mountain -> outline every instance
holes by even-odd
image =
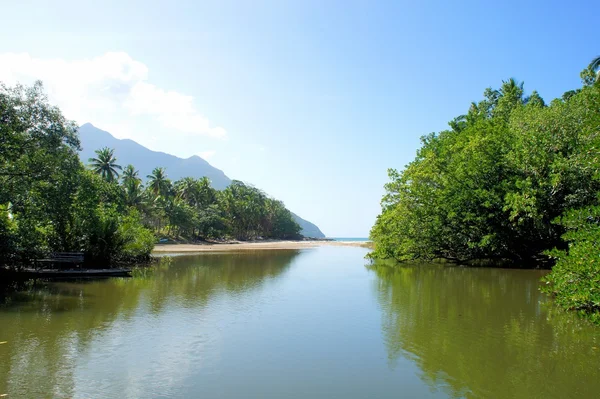
[[[292,215],[301,228],[301,234],[306,237],[317,238],[325,238],[325,236],[318,227],[314,224],[308,221],[303,219],[294,213],[292,211]]]
[[[95,127],[88,122],[79,128],[79,133],[82,149],[80,156],[83,162],[87,163],[89,158],[95,157],[95,150],[105,147],[112,148],[119,163],[124,167],[128,164],[133,164],[140,173],[140,177],[144,179],[157,166],[166,168],[167,174],[172,181],[188,176],[196,178],[206,176],[210,179],[214,188],[221,190],[227,187],[231,181],[221,170],[215,168],[202,158],[195,156],[185,159],[161,152],[152,151],[134,141],[127,139],[117,139],[109,133]]]
[[[190,177],[199,178],[205,176],[210,179],[214,188],[222,190],[231,183],[231,179],[224,174],[224,172],[212,166],[205,160],[195,155],[186,159],[180,158],[170,154],[151,150],[130,139],[117,139],[108,132],[97,128],[90,123],[86,123],[79,128],[79,135],[82,149],[79,154],[83,162],[87,163],[89,158],[95,157],[95,150],[105,147],[113,148],[115,156],[123,167],[129,164],[134,165],[139,171],[142,178],[150,174],[155,167],[159,166],[165,168],[170,179],[174,181],[184,177]],[[296,221],[302,229],[301,233],[307,237],[324,238],[325,236],[316,225],[303,219],[297,215],[293,214]]]

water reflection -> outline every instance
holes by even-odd
[[[529,270],[476,269],[430,266],[396,267],[381,263],[365,269],[363,248],[322,247],[305,251],[263,252],[182,257],[130,279],[115,279],[85,283],[71,282],[35,285],[9,297],[0,308],[0,342],[9,341],[0,345],[0,392],[16,398],[163,397],[347,398],[444,397],[518,398],[547,397],[597,397],[600,387],[597,377],[600,365],[600,330],[544,306],[545,297],[537,291],[540,272]]]
[[[299,251],[272,251],[237,254],[215,254],[177,258],[170,265],[165,263],[132,279],[117,279],[89,282],[69,282],[32,285],[27,289],[8,296],[0,307],[0,341],[9,341],[0,346],[0,394],[8,393],[8,397],[28,398],[49,397],[73,397],[83,393],[87,387],[92,392],[116,391],[102,386],[91,387],[92,380],[82,382],[84,389],[76,386],[75,370],[85,376],[86,369],[77,364],[89,351],[94,353],[96,363],[107,362],[106,370],[119,369],[119,365],[109,363],[118,357],[102,359],[102,356],[119,353],[119,330],[130,324],[147,323],[147,329],[140,328],[139,346],[148,345],[147,351],[153,350],[152,344],[143,340],[152,336],[152,327],[147,315],[160,316],[167,309],[177,309],[195,317],[201,313],[206,304],[215,298],[240,296],[257,291],[286,272]],[[177,339],[177,324],[186,322],[185,318],[172,319],[173,339]],[[172,378],[176,370],[168,370],[168,357],[162,370],[166,379]],[[105,347],[90,351],[90,346],[102,336]],[[113,378],[105,378],[94,383],[111,385]],[[122,389],[131,389],[126,378]],[[182,354],[187,348],[177,348]],[[138,352],[143,353],[146,349],[140,347]],[[166,348],[165,353],[174,348]]]
[[[439,266],[432,265],[399,267],[379,262],[369,268],[376,273],[375,288],[377,297],[382,309],[382,328],[391,368],[400,357],[411,358],[422,370],[421,379],[434,388],[444,390],[450,397],[514,398],[555,397],[596,397],[600,391],[600,357],[598,329],[541,304],[547,299],[538,291],[540,272],[528,270],[512,270]]]

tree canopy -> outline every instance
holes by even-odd
[[[300,238],[300,228],[284,205],[256,188],[237,181],[222,192],[215,190],[208,178],[184,178],[173,183],[168,177],[166,169],[157,166],[144,183],[134,165],[127,165],[123,171],[111,148],[100,148],[85,166],[78,157],[79,143],[76,124],[64,118],[59,109],[48,103],[41,82],[29,87],[22,86],[8,87],[0,83],[0,227],[0,266],[22,264],[52,252],[83,251],[90,262],[111,265],[116,262],[148,259],[157,237],[170,236],[190,240],[224,238],[250,239],[259,238]]]
[[[536,91],[525,97],[523,84],[511,79],[504,82],[498,90],[486,88],[483,100],[471,104],[467,114],[459,116],[449,123],[451,129],[423,136],[416,158],[401,171],[390,169],[381,211],[371,232],[375,247],[371,256],[377,258],[393,258],[400,261],[442,258],[465,262],[477,259],[493,259],[522,266],[533,261],[560,259],[548,282],[552,293],[560,295],[561,285],[556,283],[559,269],[572,282],[581,278],[600,289],[599,269],[581,258],[595,247],[595,256],[600,239],[597,228],[597,208],[600,198],[600,83],[589,77],[594,76],[593,64],[581,73],[583,86],[547,104]],[[585,299],[570,297],[581,308],[600,307],[600,299],[590,296],[594,291],[589,289]],[[570,272],[575,259],[586,265],[575,280]],[[580,290],[571,284],[571,294]]]

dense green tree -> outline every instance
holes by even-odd
[[[552,271],[545,279],[546,283],[543,290],[555,296],[559,305],[569,310],[573,310],[585,315],[589,315],[592,321],[600,324],[600,260],[598,256],[598,249],[600,245],[600,206],[592,206],[584,208],[571,210],[556,221],[568,231],[562,237],[569,243],[568,250],[550,250],[549,254],[559,260]]]
[[[187,239],[230,238],[248,239],[261,237],[298,238],[299,227],[283,204],[268,197],[258,189],[240,182],[235,182],[223,192],[216,191],[207,177],[197,179],[186,177],[172,184],[163,168],[157,166],[149,176],[145,187],[134,165],[127,165],[123,171],[110,147],[98,149],[88,168],[84,167],[77,154],[79,143],[75,124],[65,119],[58,109],[48,104],[40,82],[29,88],[21,86],[10,88],[0,84],[0,166],[0,266],[26,263],[55,251],[83,251],[88,262],[105,267],[119,262],[147,260],[154,244],[155,236],[167,234]]]
[[[199,211],[197,217],[197,233],[200,238],[221,238],[229,236],[229,225],[225,214],[218,204],[213,204]]]
[[[525,103],[530,107],[545,107],[546,105],[543,99],[535,89],[530,96],[525,99]]]
[[[591,151],[597,141],[598,121],[598,88],[589,86],[565,100],[552,102],[548,107],[536,91],[524,100],[523,85],[510,78],[499,90],[486,89],[483,101],[472,105],[467,116],[457,118],[450,123],[451,130],[425,136],[416,158],[400,173],[391,169],[381,213],[371,233],[377,247],[372,256],[396,258],[400,260],[443,257],[465,261],[478,258],[497,258],[521,262],[538,257],[546,249],[565,246],[561,236],[564,228],[551,222],[568,209],[592,205],[600,188],[591,166],[594,155]]]
[[[228,229],[235,238],[245,240],[259,237],[286,238],[299,238],[300,228],[283,204],[266,196],[263,192],[256,188],[235,180],[219,195],[219,202],[228,225]]]
[[[112,261],[122,259],[126,249],[117,244],[122,233],[112,227],[122,225],[122,218],[128,214],[122,188],[115,184],[118,166],[111,150],[102,148],[94,160],[95,171],[86,170],[78,158],[79,143],[76,125],[66,120],[59,110],[48,103],[40,82],[31,87],[17,86],[13,88],[0,84],[0,191],[0,265],[14,265],[31,261],[55,251],[82,251],[94,258]],[[122,243],[130,244],[136,241],[129,238]],[[152,250],[146,246],[146,257]],[[126,225],[133,229],[135,224],[131,222]],[[143,236],[138,222],[139,237]]]
[[[542,261],[550,265],[548,256],[559,261],[547,280],[547,290],[555,295],[563,307],[597,315],[600,309],[595,291],[600,292],[600,281],[594,277],[600,268],[588,259],[596,256],[599,242],[597,231],[597,208],[600,204],[600,86],[595,83],[595,69],[591,66],[581,73],[583,87],[569,92],[547,105],[536,91],[525,98],[523,85],[511,79],[503,83],[499,90],[485,89],[483,101],[471,104],[467,114],[450,121],[450,130],[424,136],[416,157],[403,171],[390,170],[381,212],[371,232],[375,247],[371,257],[404,260],[444,258],[465,262],[483,259],[493,259],[522,266]]]
[[[80,179],[80,185],[74,196],[73,216],[77,223],[78,250],[84,251],[89,261],[102,266],[106,266],[119,261],[137,261],[147,260],[153,247],[154,238],[151,232],[142,225],[142,221],[137,210],[129,207],[124,197],[122,188],[106,180],[96,173],[85,170]]]
[[[266,216],[263,221],[262,231],[265,236],[273,238],[295,239],[300,237],[300,227],[294,219],[291,213],[281,201],[269,198],[266,203]]]
[[[176,199],[169,201],[166,214],[169,220],[169,225],[171,230],[175,230],[177,235],[193,236],[198,223],[196,210],[183,200],[174,198]]]
[[[232,233],[236,238],[245,240],[258,237],[261,233],[260,222],[264,215],[264,207],[266,199],[266,195],[259,190],[240,181],[234,180],[223,192],[221,199],[225,212],[230,216],[228,219]]]
[[[53,248],[60,249],[67,246],[71,221],[65,209],[69,209],[73,188],[77,183],[77,174],[81,169],[77,155],[79,144],[75,124],[65,119],[58,109],[49,104],[40,82],[36,82],[32,87],[16,86],[11,88],[0,83],[0,163],[0,225],[0,240],[2,248],[0,252],[0,262],[4,263],[18,260],[25,261]]]

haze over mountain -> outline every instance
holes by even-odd
[[[205,176],[210,179],[214,188],[221,190],[225,188],[231,183],[231,179],[222,171],[212,166],[205,160],[198,156],[194,156],[184,159],[162,152],[153,151],[129,139],[117,139],[108,132],[95,127],[90,123],[86,123],[79,128],[79,134],[82,149],[79,154],[83,162],[87,163],[88,159],[95,156],[95,150],[105,147],[112,148],[120,165],[133,164],[139,171],[140,177],[145,180],[146,176],[150,174],[155,167],[164,167],[169,178],[174,181],[184,177],[190,177],[199,178]],[[321,238],[326,237],[316,225],[303,219],[297,215],[293,214],[296,221],[302,229],[303,236]]]

